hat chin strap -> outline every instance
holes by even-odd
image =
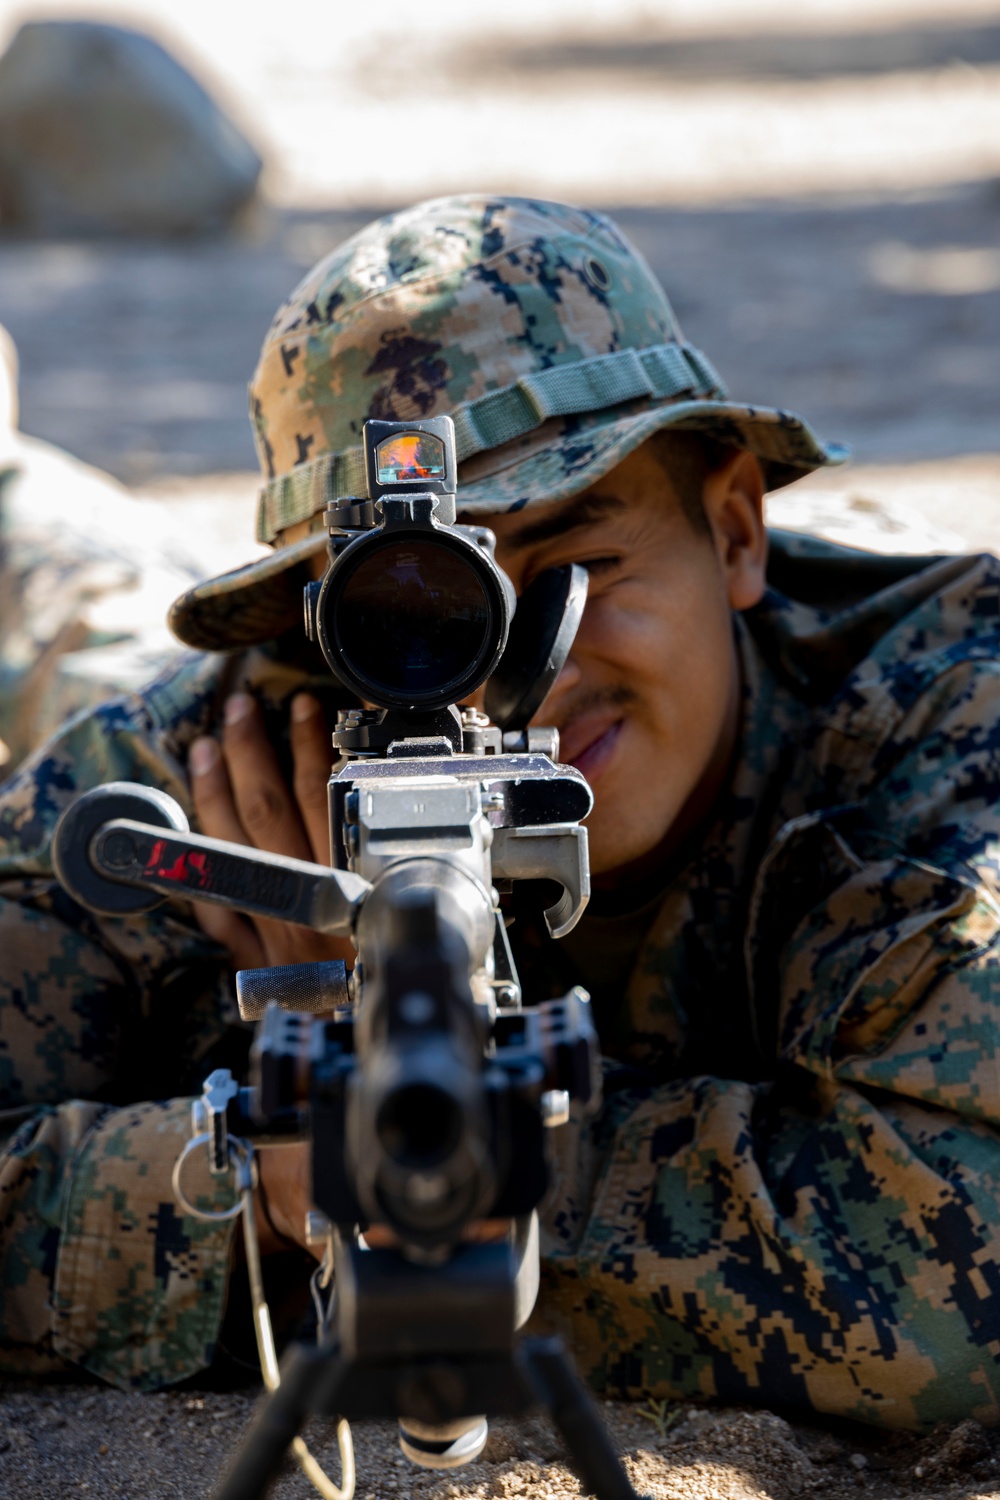
[[[449,413],[454,419],[459,462],[533,432],[549,419],[603,410],[645,397],[660,400],[684,396],[726,400],[729,393],[706,356],[691,345],[671,342],[641,349],[629,348],[525,375],[508,386],[460,404]],[[257,541],[272,542],[283,529],[312,517],[339,496],[366,492],[363,448],[358,446],[321,456],[267,482],[260,491],[257,520]]]

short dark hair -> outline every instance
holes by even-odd
[[[701,432],[673,428],[661,430],[649,440],[655,456],[676,495],[689,522],[695,531],[708,534],[710,529],[703,502],[704,485],[709,475],[722,467],[736,450],[732,445]]]

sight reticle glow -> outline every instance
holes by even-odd
[[[433,434],[424,432],[409,432],[386,437],[376,448],[376,466],[378,483],[384,485],[423,479],[444,479],[446,471],[446,459],[444,443]]]

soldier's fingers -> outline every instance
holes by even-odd
[[[202,902],[192,904],[195,917],[202,931],[229,950],[235,969],[262,967],[266,961],[265,947],[251,923],[236,912],[211,904]]]
[[[318,700],[307,694],[298,694],[291,703],[291,739],[294,769],[293,790],[312,850],[312,857],[321,864],[330,864],[329,824],[327,790],[331,763],[330,737],[324,713]]]
[[[212,737],[200,737],[193,742],[190,748],[188,762],[194,807],[200,830],[207,836],[245,844],[250,842],[240,822],[227,769],[220,746]]]
[[[205,903],[195,906],[196,917],[204,931],[228,948],[238,968],[339,958],[353,962],[353,949],[348,940],[335,939],[288,924],[258,919],[252,923],[233,912]],[[237,793],[228,762],[215,740],[204,736],[193,743],[189,755],[193,799],[200,829],[210,836],[244,844],[252,844],[237,805]],[[289,847],[291,841],[259,845],[277,852],[312,860],[313,854],[271,750],[264,739],[263,751],[252,773],[266,778],[270,774],[274,786],[280,789],[296,821],[299,842]],[[245,774],[247,755],[233,757]],[[263,740],[263,725],[258,720],[259,733]]]
[[[255,927],[263,945],[266,964],[274,965],[327,961],[341,959],[352,968],[355,957],[353,946],[348,939],[335,938],[312,930],[287,923],[258,920]]]
[[[306,1215],[312,1204],[311,1147],[308,1142],[294,1142],[288,1144],[263,1146],[257,1153],[259,1178],[254,1204],[260,1247],[263,1254],[273,1253],[286,1248],[289,1240],[305,1246]]]
[[[312,850],[291,791],[286,784],[273,748],[268,741],[259,707],[248,694],[236,694],[226,701],[223,749],[238,817],[249,841],[259,849],[299,859],[312,860]]]

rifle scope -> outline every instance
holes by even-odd
[[[512,588],[493,560],[491,534],[479,528],[454,526],[456,473],[454,429],[448,417],[414,423],[411,430],[401,430],[401,424],[367,421],[364,430],[368,499],[340,501],[325,512],[331,531],[331,565],[322,582],[307,589],[307,627],[337,678],[364,702],[380,708],[437,711],[467,697],[490,676],[504,651],[515,602]]]

